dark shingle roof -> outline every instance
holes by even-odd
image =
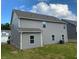
[[[40,21],[46,21],[59,23],[66,23],[62,21],[55,17],[51,16],[44,15],[40,14],[32,13],[33,12],[28,12],[17,10],[13,10],[18,16],[18,18],[23,19],[35,20]]]
[[[70,23],[76,26],[77,26],[77,21],[68,20],[66,19],[61,19],[65,22]]]

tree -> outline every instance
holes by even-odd
[[[6,24],[1,24],[1,30],[10,30],[10,24],[8,23],[4,23]]]

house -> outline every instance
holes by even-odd
[[[11,41],[10,39],[11,44],[15,46],[20,49],[26,49],[38,47],[43,46],[47,44],[50,44],[59,43],[60,40],[63,40],[64,42],[68,42],[67,32],[67,28],[65,22],[62,21],[55,17],[51,16],[43,15],[34,13],[28,12],[17,10],[13,10],[12,14],[11,23]]]
[[[68,39],[77,39],[77,21],[68,20],[66,19],[62,19],[62,21],[64,21],[67,25],[67,27]]]
[[[1,43],[7,43],[7,42],[9,39],[10,34],[10,30],[1,30]]]

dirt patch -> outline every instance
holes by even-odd
[[[17,54],[19,52],[15,51],[10,52],[13,54]]]

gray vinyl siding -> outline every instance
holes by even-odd
[[[42,46],[42,44],[43,42],[43,45],[48,44],[57,43],[62,39],[62,35],[64,35],[64,41],[67,42],[68,42],[67,31],[67,27],[65,23],[58,19],[54,17],[46,16],[42,15],[32,14],[32,17],[30,12],[30,15],[28,12],[28,14],[24,12],[19,13],[21,12],[14,12],[12,16],[13,16],[13,18],[11,22],[11,41],[10,39],[11,44],[16,45],[14,46],[21,49],[25,49],[38,47]],[[34,38],[34,44],[30,44],[30,35],[34,35],[35,40]],[[46,28],[43,28],[43,22],[46,22]],[[52,35],[54,35],[54,40],[52,40]],[[30,30],[29,31],[29,32],[26,30],[30,29],[32,29]],[[26,18],[30,18],[31,19],[26,19]],[[25,30],[26,31],[23,30],[24,28]],[[34,17],[37,16],[39,17]],[[33,30],[34,31],[30,31],[32,30]],[[64,28],[65,26],[65,30]]]
[[[20,22],[20,28],[39,28],[43,31],[41,32],[42,34],[43,43],[45,44],[58,43],[61,38],[62,40],[62,35],[64,35],[64,41],[67,42],[68,41],[67,34],[67,29],[66,24],[62,24],[56,23],[46,22],[46,28],[43,28],[43,25],[41,21],[37,21],[25,20],[21,19]],[[55,35],[55,39],[56,40],[52,41],[52,37],[51,39],[52,35]],[[65,30],[64,28],[65,25]]]
[[[76,26],[72,24],[68,23],[67,24],[67,29],[68,35],[68,39],[77,39],[77,37]]]
[[[18,22],[19,20],[16,14],[14,12],[13,17],[11,27],[11,41],[10,39],[11,44],[15,45],[17,48],[20,48],[20,34],[17,29],[18,29],[18,25],[19,27]]]
[[[25,33],[27,32],[23,33],[22,34],[22,49],[26,49],[31,48],[40,47],[41,45],[41,39],[40,41],[41,37],[41,33],[32,33],[34,32],[30,33]],[[34,37],[34,43],[32,45],[30,42],[30,36],[33,35]]]
[[[77,25],[77,21],[68,20],[64,19],[61,20],[64,21],[67,25],[67,30],[68,38],[69,40],[74,39],[76,40],[77,38],[77,27],[76,29]]]

